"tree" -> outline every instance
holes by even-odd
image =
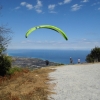
[[[4,55],[4,53],[7,49],[8,45],[10,42],[11,38],[9,34],[12,33],[11,29],[6,27],[6,25],[0,25],[0,75],[3,76],[7,73],[7,70],[8,72],[11,66],[11,61],[10,57]],[[0,7],[0,11],[1,9],[3,7]]]
[[[6,27],[8,25],[0,25],[0,55],[5,51],[6,51],[7,48],[9,43],[10,43],[11,38],[9,34],[12,33],[11,29]],[[2,8],[3,7],[0,7],[0,11]]]
[[[2,54],[5,50],[6,52],[7,47],[10,42],[11,38],[9,35],[10,32],[11,34],[11,30],[9,28],[5,28],[7,27],[3,25],[4,26],[0,26],[0,54]]]
[[[100,47],[96,47],[92,49],[90,53],[90,55],[89,53],[86,57],[86,61],[89,62],[96,62],[94,61],[99,62],[100,62]]]
[[[11,67],[11,59],[12,61],[11,57],[2,55],[0,57],[0,76],[5,76],[10,69]]]

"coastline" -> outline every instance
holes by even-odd
[[[43,67],[54,66],[65,65],[61,63],[51,62],[50,63],[50,60],[48,65],[46,65],[45,60],[44,60],[37,58],[33,58],[19,57],[15,57],[11,56],[13,60],[12,62],[12,66],[23,67],[21,68],[26,68],[26,67],[30,69],[35,69]]]
[[[44,49],[40,50],[42,49],[28,49],[30,50],[24,49],[20,49],[16,50],[17,49],[13,50],[8,50],[7,52],[9,56],[18,57],[22,57],[27,58],[25,57],[32,58],[38,58],[44,60],[48,60],[52,62],[61,63],[66,64],[70,64],[70,57],[72,57],[74,65],[75,63],[76,65],[78,58],[80,58],[81,62],[82,63],[86,62],[85,59],[86,59],[86,55],[89,54],[89,51],[85,50],[87,51],[83,50],[51,50],[47,49],[49,50]]]

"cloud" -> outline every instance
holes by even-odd
[[[33,9],[33,5],[29,4],[26,4],[26,6],[29,10]]]
[[[71,2],[73,0],[64,0],[63,2],[59,2],[58,5],[63,5]]]
[[[37,4],[34,6],[36,9],[40,9],[42,6],[42,2],[39,0],[37,0]]]
[[[100,2],[95,2],[97,3],[94,3],[90,6],[94,6],[100,4]]]
[[[82,8],[80,7],[83,5],[73,4],[75,5],[71,6],[71,9],[72,11],[76,11]]]
[[[54,10],[56,6],[55,4],[51,4],[49,5],[48,6],[49,11],[50,9],[49,13],[58,13],[55,11]]]
[[[37,13],[41,13],[43,11],[40,9],[36,9],[36,10]]]
[[[63,0],[63,2],[58,2],[58,4],[52,4],[48,5],[48,9],[51,10],[50,13],[58,13],[52,10],[54,10],[56,6],[63,5],[71,2],[73,0]]]
[[[97,9],[100,10],[100,7]]]
[[[97,2],[97,4],[100,4],[100,2]]]
[[[24,6],[28,3],[24,2],[20,2],[22,3],[19,5]]]
[[[33,5],[26,2],[21,2],[20,5],[23,6],[24,6],[30,10],[34,8],[37,13],[41,13],[42,11],[41,7],[43,6],[41,1],[39,0],[37,0],[37,3],[34,7]]]
[[[67,49],[72,50],[70,49],[83,50],[87,49],[85,50],[89,49],[89,50],[95,47],[96,46],[100,46],[100,39],[98,40],[92,40],[88,38],[83,38],[79,39],[74,39],[73,41],[73,39],[66,42],[59,41],[55,41],[43,40],[44,41],[40,40],[36,40],[38,41],[32,40],[24,40],[19,42],[13,43],[15,42],[11,43],[11,46],[10,44],[9,49],[22,49],[20,48],[25,49],[23,48],[28,49]]]
[[[25,42],[25,40],[20,43],[22,44],[33,43],[33,41],[31,40],[26,40]]]
[[[50,13],[58,13],[55,11],[50,11]]]
[[[63,5],[63,2],[59,2],[58,5]]]
[[[56,5],[54,4],[50,5],[48,7],[49,10],[53,10],[54,9]]]
[[[70,0],[64,0],[63,2],[64,4],[69,3],[72,1]]]
[[[82,1],[81,2],[85,3],[90,1],[88,0],[84,0]]]
[[[15,8],[16,10],[21,8],[19,6]]]
[[[94,3],[90,6],[94,6],[98,4],[97,3]]]
[[[88,40],[84,38],[83,41],[84,41]]]
[[[29,40],[25,40],[20,42],[23,44],[31,44],[29,43],[34,44],[32,43],[39,44],[37,43],[41,44],[39,43],[44,44],[48,44],[57,43],[59,42],[53,41],[46,41],[48,40],[41,41],[37,41]]]
[[[41,1],[39,0],[37,0],[37,3],[34,7],[37,13],[41,13],[42,11],[41,7],[43,6]]]
[[[25,2],[21,2],[20,4],[21,6],[25,6],[30,10],[34,8],[33,5]]]

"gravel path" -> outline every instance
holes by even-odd
[[[49,75],[50,77],[56,79],[50,82],[51,84],[54,83],[57,85],[55,86],[53,91],[57,93],[55,94],[53,94],[47,98],[49,98],[49,100],[100,100],[100,63],[95,63],[97,64],[88,64],[84,65],[86,64],[80,65],[66,65],[61,67],[53,68],[58,70],[55,71],[50,73]]]

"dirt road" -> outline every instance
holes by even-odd
[[[49,97],[50,100],[100,100],[100,63],[95,63],[97,64],[88,64],[72,65],[63,65],[65,66],[54,68],[58,70],[55,71],[50,73],[49,76],[55,79],[56,80],[54,80],[50,82],[51,84],[54,83],[57,85],[55,86],[53,91],[57,93],[50,96]]]

